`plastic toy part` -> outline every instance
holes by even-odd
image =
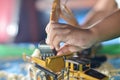
[[[52,50],[50,50],[46,44],[47,48],[46,49],[44,45],[44,48],[42,47],[43,45],[41,45],[40,49],[35,50],[32,55],[35,55],[33,56],[29,57],[24,54],[23,58],[27,61],[28,61],[32,64],[31,65],[29,68],[29,73],[31,80],[108,80],[109,78],[105,75],[93,69],[91,69],[91,64],[90,60],[85,58],[79,57],[73,57],[73,54],[72,53],[68,55],[55,56],[53,52],[52,54]],[[35,53],[36,54],[38,55],[36,57]],[[50,54],[50,55],[47,54],[51,53]],[[48,55],[47,56],[47,57],[44,56]],[[39,52],[39,56],[38,54]],[[46,58],[43,58],[44,57]]]

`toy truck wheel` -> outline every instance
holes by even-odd
[[[31,69],[29,69],[30,80],[34,80],[34,75],[35,77],[33,70]]]
[[[47,80],[45,72],[38,70],[36,74],[36,78],[38,79],[35,80]]]

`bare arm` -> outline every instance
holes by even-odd
[[[117,5],[115,1],[116,0],[97,0],[96,4],[95,4],[89,13],[87,14],[86,19],[83,25],[82,25],[84,28],[88,26],[101,19],[107,16],[113,12],[117,9]],[[109,5],[109,3],[110,3],[110,4]]]
[[[114,13],[100,21],[100,22],[93,26],[94,27],[89,30],[92,30],[95,35],[96,33],[96,41],[99,42],[111,39],[115,38],[120,36],[120,10],[115,11]]]

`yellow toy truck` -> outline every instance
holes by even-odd
[[[33,80],[108,80],[109,78],[105,75],[95,70],[90,67],[91,65],[89,60],[84,58],[76,57],[75,57],[71,54],[66,55],[56,56],[54,54],[47,45],[42,45],[41,44],[40,49],[36,49],[31,57],[29,57],[25,55],[23,56],[24,60],[26,60],[32,63],[30,66],[29,71],[30,79]]]

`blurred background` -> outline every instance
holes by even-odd
[[[40,41],[45,39],[46,37],[45,28],[49,20],[49,14],[51,7],[52,0],[1,0],[0,5],[0,11],[1,9],[0,16],[0,43],[14,43],[28,42],[33,43],[40,42]],[[83,19],[86,14],[93,5],[95,4],[96,0],[88,0],[90,1],[82,0],[69,0],[67,4],[69,5],[67,6],[73,10],[74,10],[75,15],[79,21],[80,22],[84,21]],[[66,2],[63,0],[62,0],[62,2]]]
[[[16,72],[16,70],[18,66],[14,66],[13,68],[13,65],[18,65],[22,63],[23,62],[21,59],[23,51],[29,55],[33,52],[34,49],[38,47],[38,45],[41,41],[45,40],[46,36],[45,28],[47,24],[49,21],[49,14],[51,9],[52,1],[54,0],[0,0],[0,64],[4,64],[1,66],[0,67],[0,71],[2,70],[6,70],[9,72],[21,73],[21,71],[17,70]],[[79,23],[80,24],[84,23],[85,19],[87,14],[95,4],[97,0],[68,0],[67,2],[67,6],[72,10],[75,16]],[[120,38],[116,38],[116,39],[108,41],[101,43],[104,45],[109,45],[104,47],[103,46],[102,50],[97,51],[101,53],[109,53],[111,54],[120,52]],[[60,22],[65,22],[65,21],[61,19]],[[64,0],[60,0],[64,3],[66,1]],[[2,79],[0,79],[0,80],[4,80]]]

